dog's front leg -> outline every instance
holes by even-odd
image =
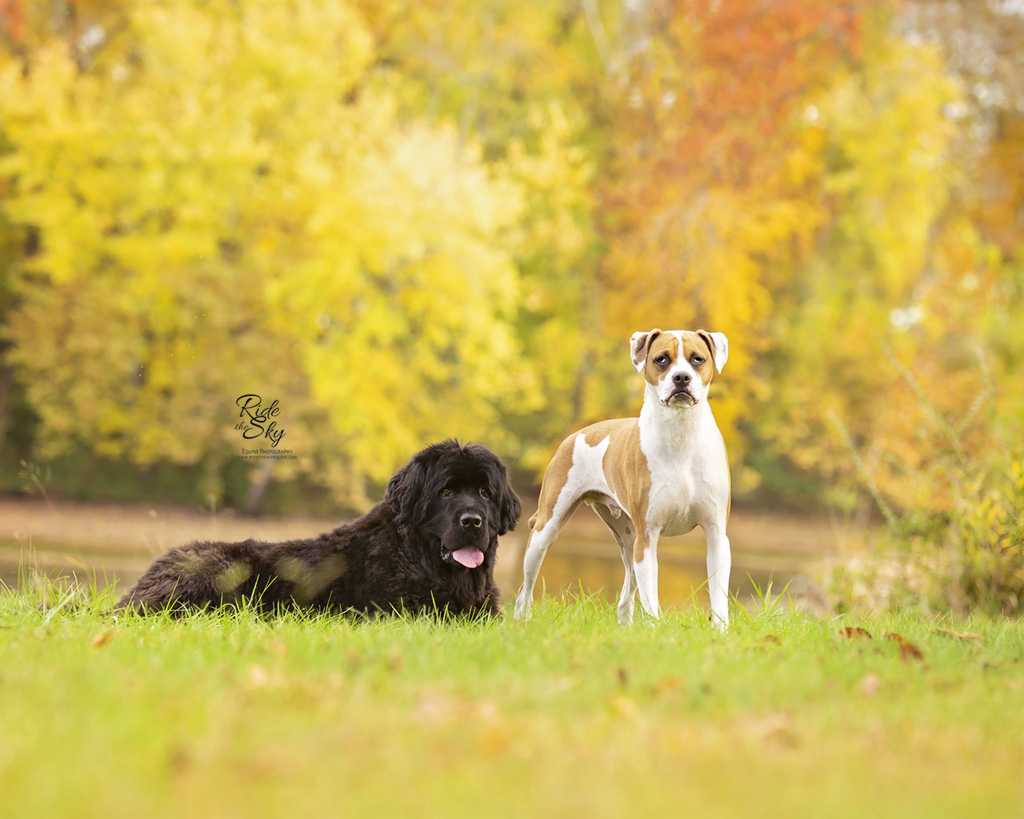
[[[728,627],[729,618],[728,611],[728,601],[731,566],[731,553],[730,542],[726,534],[724,525],[708,525],[705,530],[707,545],[707,560],[709,593],[711,605],[711,618],[714,624],[721,632]]]
[[[642,607],[647,614],[655,618],[660,617],[660,609],[658,597],[658,573],[657,548],[660,531],[656,530],[645,532],[638,530],[633,552],[633,561],[634,573]]]

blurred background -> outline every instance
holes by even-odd
[[[643,391],[627,355],[630,333],[655,327],[719,330],[730,338],[730,358],[711,393],[733,466],[735,577],[758,594],[770,580],[796,578],[816,607],[908,605],[1021,613],[1024,589],[1024,2],[1013,0],[890,2],[659,0],[172,0],[0,0],[0,540],[8,582],[19,561],[131,575],[141,560],[188,537],[313,534],[377,500],[390,473],[423,445],[447,437],[486,444],[507,459],[529,509],[546,462],[561,436],[590,421],[637,413]],[[580,523],[562,551],[609,561],[570,564],[555,585],[618,588],[618,553],[595,519]],[[248,435],[236,400],[249,394],[275,410],[277,441]],[[676,547],[681,603],[702,563],[700,539]],[[517,548],[504,549],[507,588],[518,585]]]

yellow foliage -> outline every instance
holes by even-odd
[[[980,348],[977,319],[987,298],[983,292],[965,293],[957,280],[984,263],[985,252],[972,226],[944,215],[955,176],[951,122],[943,114],[944,106],[958,100],[958,90],[942,72],[940,57],[931,45],[913,45],[888,31],[885,17],[866,40],[864,61],[841,72],[815,107],[814,127],[822,132],[829,161],[821,183],[833,213],[828,233],[798,278],[792,302],[785,298],[777,348],[786,367],[775,376],[775,400],[761,420],[761,435],[800,467],[823,475],[866,481],[897,507],[941,511],[950,496],[936,489],[940,445],[932,437],[943,429],[966,457],[981,418],[976,401],[992,402],[983,360],[970,350]],[[838,421],[845,432],[839,437],[830,418]],[[831,455],[822,445],[832,440]]]
[[[515,441],[498,423],[498,405],[508,412],[535,402],[532,376],[513,326],[521,299],[511,234],[524,208],[521,185],[483,162],[480,149],[445,123],[403,122],[394,103],[398,78],[369,82],[365,74],[373,58],[371,35],[352,4],[334,2],[233,4],[197,2],[133,7],[126,32],[93,71],[79,72],[65,50],[51,45],[35,53],[27,76],[12,64],[0,75],[0,116],[12,150],[0,170],[15,182],[14,194],[3,207],[12,220],[38,228],[43,245],[17,282],[24,301],[8,332],[16,346],[10,357],[23,373],[51,453],[80,438],[104,454],[185,462],[229,457],[242,443],[233,426],[236,396],[254,391],[277,397],[288,414],[288,443],[303,459],[279,471],[310,470],[333,459],[344,466],[325,471],[341,493],[360,494],[360,476],[381,482],[413,451],[431,440],[458,434],[514,453]]]

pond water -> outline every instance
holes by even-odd
[[[609,539],[607,557],[575,550],[572,542],[556,543],[545,559],[538,582],[535,599],[545,592],[550,595],[575,594],[596,594],[612,603],[617,602],[624,578],[624,568],[614,542]],[[705,588],[707,581],[704,554],[661,553],[659,557],[659,600],[663,608],[697,604],[705,607],[709,604]],[[793,566],[774,569],[742,565],[734,559],[730,591],[742,600],[752,600],[756,595],[755,586],[763,592],[770,584],[775,595],[799,573]],[[501,583],[504,599],[513,600],[522,579],[521,563],[511,582]]]
[[[741,602],[750,603],[769,588],[775,596],[786,587],[812,609],[825,606],[822,590],[812,578],[821,576],[825,562],[835,550],[836,530],[819,520],[765,513],[735,512],[729,528],[734,552],[730,592]],[[623,578],[623,568],[614,539],[599,520],[587,510],[579,510],[552,546],[540,572],[536,595],[595,594],[613,604],[617,600]],[[115,583],[119,591],[128,590],[161,548],[97,548],[46,543],[29,548],[15,542],[0,540],[0,580],[12,589],[25,580],[27,567],[50,578],[74,578],[90,587],[103,588]],[[699,529],[684,537],[663,539],[659,545],[659,597],[663,608],[697,605],[707,607],[705,551],[703,535]],[[501,541],[495,576],[506,604],[511,603],[522,580],[522,558],[529,529],[524,525]],[[164,548],[180,541],[172,539]]]
[[[769,589],[774,597],[786,588],[801,605],[819,609],[825,606],[824,594],[815,578],[823,574],[831,550],[828,537],[820,538],[820,527],[802,530],[789,521],[767,530],[754,520],[748,518],[741,526],[735,521],[731,528],[733,563],[730,586],[731,595],[746,605],[755,604]],[[624,571],[616,542],[595,517],[588,522],[586,510],[580,510],[551,547],[542,566],[535,595],[595,594],[611,603],[616,603],[622,586]],[[699,529],[687,536],[662,539],[659,545],[659,601],[663,607],[708,606],[706,556],[703,534]],[[506,601],[513,599],[522,580],[522,560],[527,535],[523,533],[521,539],[507,549],[499,563],[496,576]]]

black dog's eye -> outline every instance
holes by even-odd
[[[691,357],[691,362],[693,366],[698,367],[705,363],[705,359],[699,355],[695,355]]]
[[[485,488],[480,488],[479,493],[482,498],[486,499],[490,499],[490,492]]]
[[[667,366],[669,362],[669,358],[667,354],[662,354],[654,359],[654,363],[662,367]]]
[[[452,491],[450,488],[446,487],[442,489],[440,494],[444,497],[448,497],[452,495]]]

